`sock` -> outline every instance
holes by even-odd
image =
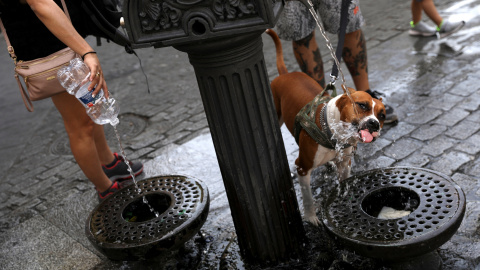
[[[444,21],[443,19],[439,26],[437,26],[436,30],[439,31],[441,30],[441,26],[443,25]]]

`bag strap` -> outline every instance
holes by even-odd
[[[7,49],[10,56],[13,60],[16,66],[17,58],[14,51],[13,47],[11,45],[10,41],[6,32],[6,30],[1,19],[0,17],[0,27],[7,44]]]
[[[14,76],[16,80],[26,108],[29,112],[33,112],[34,110],[33,104],[23,86],[23,85],[20,80],[19,76],[16,71],[14,75]],[[2,32],[7,45],[7,49],[10,56],[13,60],[15,65],[17,64],[17,57],[8,37],[6,30],[0,17],[0,28]],[[66,5],[65,0],[61,0],[63,9],[68,19],[71,21],[68,10]]]
[[[22,83],[21,84],[19,76],[16,72],[14,75],[14,76],[17,81],[22,98],[26,108],[29,112],[33,112],[34,110],[33,104],[25,90]]]

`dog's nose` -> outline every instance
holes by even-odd
[[[370,132],[374,132],[379,130],[380,126],[378,121],[374,119],[369,119],[366,124],[366,126]]]

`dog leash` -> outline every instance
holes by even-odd
[[[342,0],[340,24],[337,46],[335,54],[337,58],[339,63],[341,61],[345,38],[347,25],[349,20],[348,17],[348,11],[349,7],[352,2],[351,0]],[[337,94],[335,84],[336,80],[338,77],[338,68],[336,62],[334,61],[331,74],[331,82],[326,86],[326,90],[332,90],[332,97],[335,97]]]

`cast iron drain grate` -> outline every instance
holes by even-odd
[[[398,167],[371,170],[349,178],[343,181],[337,189],[329,195],[323,206],[322,213],[323,221],[329,232],[340,239],[345,246],[364,256],[393,261],[425,254],[435,249],[450,239],[461,224],[465,211],[465,198],[462,189],[445,175],[430,170],[414,168]],[[412,211],[407,215],[392,219],[381,219],[376,217],[384,205],[399,210]]]
[[[93,243],[95,247],[109,258],[115,260],[141,260],[156,256],[166,250],[174,249],[188,240],[197,233],[206,220],[209,207],[209,196],[207,187],[200,181],[190,177],[174,175],[172,176],[159,176],[138,181],[139,188],[150,204],[160,215],[156,217],[143,202],[143,197],[138,195],[134,185],[130,185],[113,194],[95,208],[89,216],[86,226],[87,238]]]

